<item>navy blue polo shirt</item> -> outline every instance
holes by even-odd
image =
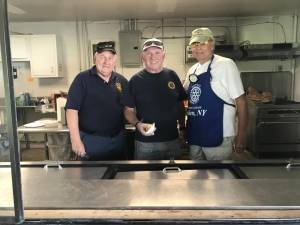
[[[125,77],[115,72],[112,73],[109,82],[104,81],[97,73],[95,66],[90,69],[82,72],[78,74],[72,83],[69,90],[66,106],[67,109],[71,109],[78,110],[79,120],[79,129],[84,132],[91,133],[97,133],[104,136],[112,136],[116,134],[124,127],[123,110],[123,105],[121,104],[121,100],[128,89],[128,82]]]
[[[157,128],[154,136],[143,136],[140,132],[136,132],[136,140],[144,142],[157,142],[170,141],[176,139],[178,136],[177,124],[178,116],[178,102],[186,99],[186,93],[177,74],[172,70],[164,68],[160,73],[153,74],[143,70],[134,75],[129,82],[129,94],[124,103],[127,106],[136,109],[138,119],[146,123],[155,123]]]

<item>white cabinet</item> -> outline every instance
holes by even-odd
[[[31,54],[30,59],[31,75],[34,77],[42,78],[57,77],[61,76],[62,69],[61,60],[61,54],[57,53],[60,49],[57,45],[57,39],[56,35],[50,34],[45,35],[31,35],[30,40],[30,44]]]
[[[11,54],[12,61],[29,61],[30,59],[30,36],[28,35],[10,35]]]

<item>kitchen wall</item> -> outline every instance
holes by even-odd
[[[50,94],[60,90],[66,91],[73,79],[75,74],[80,70],[78,57],[79,55],[77,47],[76,30],[75,22],[34,22],[30,23],[10,23],[10,34],[56,34],[59,42],[61,42],[62,50],[62,64],[63,64],[62,68],[63,78],[45,78],[47,79],[32,78],[30,72],[30,62],[13,62],[13,64],[18,70],[18,77],[15,81],[15,94],[17,95],[22,92],[30,92],[32,96],[49,96]]]
[[[136,29],[142,31],[142,41],[153,36],[163,38],[166,48],[167,55],[165,63],[165,66],[174,69],[183,81],[188,68],[193,64],[185,63],[185,48],[192,30],[197,27],[204,26],[211,27],[215,34],[226,34],[227,39],[226,43],[240,43],[246,41],[253,43],[270,43],[295,42],[299,34],[300,26],[295,21],[295,17],[291,15],[285,16],[252,17],[230,18],[221,18],[209,19],[201,18],[185,19],[179,18],[164,20],[137,20],[136,23],[128,23],[128,21],[104,21],[90,22],[86,21],[60,22],[26,22],[10,23],[10,30],[11,34],[57,34],[58,40],[62,43],[63,65],[64,78],[52,78],[42,79],[32,78],[30,74],[30,62],[13,62],[18,69],[18,79],[15,80],[15,87],[16,95],[22,92],[29,92],[34,96],[46,96],[56,91],[67,91],[70,84],[79,71],[86,69],[92,64],[90,45],[90,41],[114,40],[119,54],[119,45],[118,34],[119,30],[132,29]],[[263,60],[261,61],[238,61],[237,64],[241,71],[275,71],[282,70],[296,72],[295,81],[300,83],[300,61],[290,60]],[[119,62],[116,70],[129,78],[141,68],[132,68],[122,67]],[[295,100],[300,101],[300,87],[295,87]],[[298,35],[293,32],[298,27]]]

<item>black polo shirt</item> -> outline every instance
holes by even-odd
[[[116,134],[124,127],[123,110],[123,105],[121,104],[121,100],[128,87],[128,81],[121,75],[115,72],[112,73],[109,82],[104,81],[97,73],[95,66],[90,69],[82,72],[78,74],[72,83],[69,90],[66,106],[67,109],[71,109],[78,110],[79,116],[79,130],[89,133],[97,133],[106,136],[112,136]]]
[[[177,123],[178,117],[178,102],[186,99],[186,93],[178,76],[175,71],[164,68],[160,73],[154,74],[150,73],[145,70],[140,71],[131,78],[129,82],[129,94],[124,103],[127,106],[136,109],[138,119],[147,123],[155,123],[157,129],[154,136],[143,136],[140,132],[136,132],[136,140],[144,142],[160,142],[173,140],[178,137]]]

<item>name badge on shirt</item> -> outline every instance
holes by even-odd
[[[197,75],[193,74],[189,75],[189,81],[193,83],[197,82],[198,78]]]

